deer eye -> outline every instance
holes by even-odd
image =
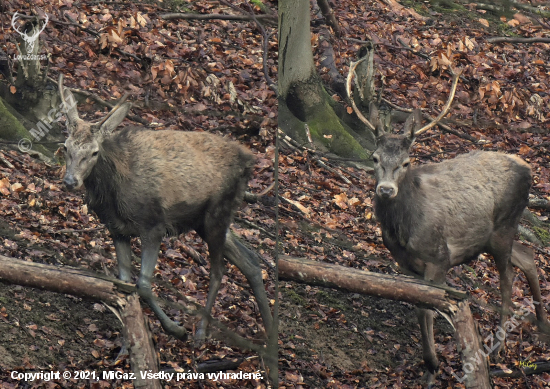
[[[410,162],[406,162],[401,165],[405,168],[407,168],[410,164]]]
[[[92,154],[92,157],[94,157],[98,155],[98,151],[94,151]]]
[[[374,156],[373,158],[373,162],[376,164],[380,163],[379,162],[379,158]]]

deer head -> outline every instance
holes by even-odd
[[[131,106],[131,103],[124,103],[128,95],[124,96],[116,106],[112,109],[108,115],[98,122],[89,122],[84,120],[79,117],[75,104],[67,104],[67,101],[75,101],[70,90],[63,89],[63,75],[60,74],[58,83],[59,91],[63,105],[66,109],[68,137],[64,145],[65,156],[66,160],[66,171],[63,182],[70,190],[81,186],[94,167],[101,152],[103,140],[110,135],[113,131],[125,118]]]

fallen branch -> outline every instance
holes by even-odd
[[[168,13],[160,15],[160,18],[164,20],[172,20],[176,19],[191,20],[227,20],[250,21],[254,21],[254,17],[250,15],[237,15],[215,14],[203,14],[181,13]],[[277,24],[278,20],[278,15],[255,15],[256,19],[267,22]]]
[[[533,198],[535,199],[530,199],[529,202],[528,207],[533,208],[538,208],[548,210],[550,210],[550,201],[545,199],[537,198]]]
[[[142,378],[141,372],[148,371],[154,374],[159,372],[159,365],[150,330],[148,320],[143,314],[138,295],[135,293],[127,298],[126,308],[120,314],[123,324],[123,333],[126,346],[129,351],[129,356],[131,367],[135,374],[135,379],[133,382],[135,389],[162,389],[159,379],[147,378]]]
[[[135,291],[134,285],[112,278],[81,270],[65,267],[60,268],[48,265],[24,261],[0,255],[0,280],[4,282],[46,290],[90,299],[95,301],[104,302],[119,309],[125,306],[124,295]]]
[[[336,288],[348,292],[370,295],[388,299],[408,302],[424,308],[433,308],[450,313],[457,308],[455,299],[462,299],[467,298],[467,294],[445,286],[435,285],[413,277],[382,274],[365,271],[322,262],[318,262],[296,257],[281,256],[279,264],[279,274],[282,279],[289,279],[313,285]]]
[[[528,375],[537,374],[545,372],[550,372],[550,363],[546,362],[536,362],[534,363],[530,363],[526,366],[521,368],[521,370],[506,370],[500,369],[494,370],[490,372],[490,376],[495,377],[502,377],[517,378],[522,376],[523,374]]]
[[[550,43],[550,38],[538,37],[528,38],[506,37],[495,37],[491,38],[486,38],[487,42],[492,43],[546,43]]]
[[[300,145],[281,130],[279,129],[279,133],[283,141],[292,149],[298,152],[302,152],[303,151],[307,152],[310,157],[321,167],[332,173],[338,177],[347,184],[350,185],[352,184],[350,180],[341,173],[335,169],[329,166],[316,155],[317,151],[314,149],[305,147]],[[308,139],[310,139],[310,136],[308,132]],[[307,129],[307,123],[306,125],[306,131]],[[338,160],[344,160],[343,158]]]

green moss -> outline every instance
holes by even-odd
[[[301,296],[293,290],[289,289],[284,289],[284,292],[288,298],[293,303],[297,305],[304,306],[306,305],[306,300]]]
[[[1,98],[0,99],[0,138],[9,141],[18,142],[24,139],[32,141],[34,138],[29,132],[10,111]],[[40,144],[33,144],[32,149],[51,157],[52,153]]]
[[[550,242],[550,233],[547,229],[539,227],[532,227],[533,231],[538,238],[540,239],[544,246],[547,246]]]
[[[265,6],[261,0],[251,0],[251,3],[254,5],[259,7],[262,11],[262,12],[266,12],[267,10],[266,6]]]
[[[452,0],[430,0],[430,4],[432,5],[432,9],[435,11],[442,13],[454,13],[457,11],[467,12],[467,9],[460,4]]]
[[[346,306],[338,297],[323,290],[319,290],[316,295],[318,301],[331,307],[340,310],[346,310]]]
[[[345,129],[339,120],[338,117],[328,102],[324,102],[316,111],[312,117],[308,122],[310,132],[313,138],[324,145],[327,149],[333,153],[343,157],[358,158],[368,158],[368,153]]]

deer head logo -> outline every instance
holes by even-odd
[[[16,22],[18,18],[18,14],[19,13],[15,12],[12,18],[11,23],[14,30],[21,35],[26,45],[26,51],[28,54],[33,52],[35,42],[38,38],[39,34],[44,30],[48,22],[49,18],[47,14],[46,14],[44,23],[41,29],[34,28],[29,32],[33,32],[33,35],[28,35],[27,32],[21,31],[16,27]]]

